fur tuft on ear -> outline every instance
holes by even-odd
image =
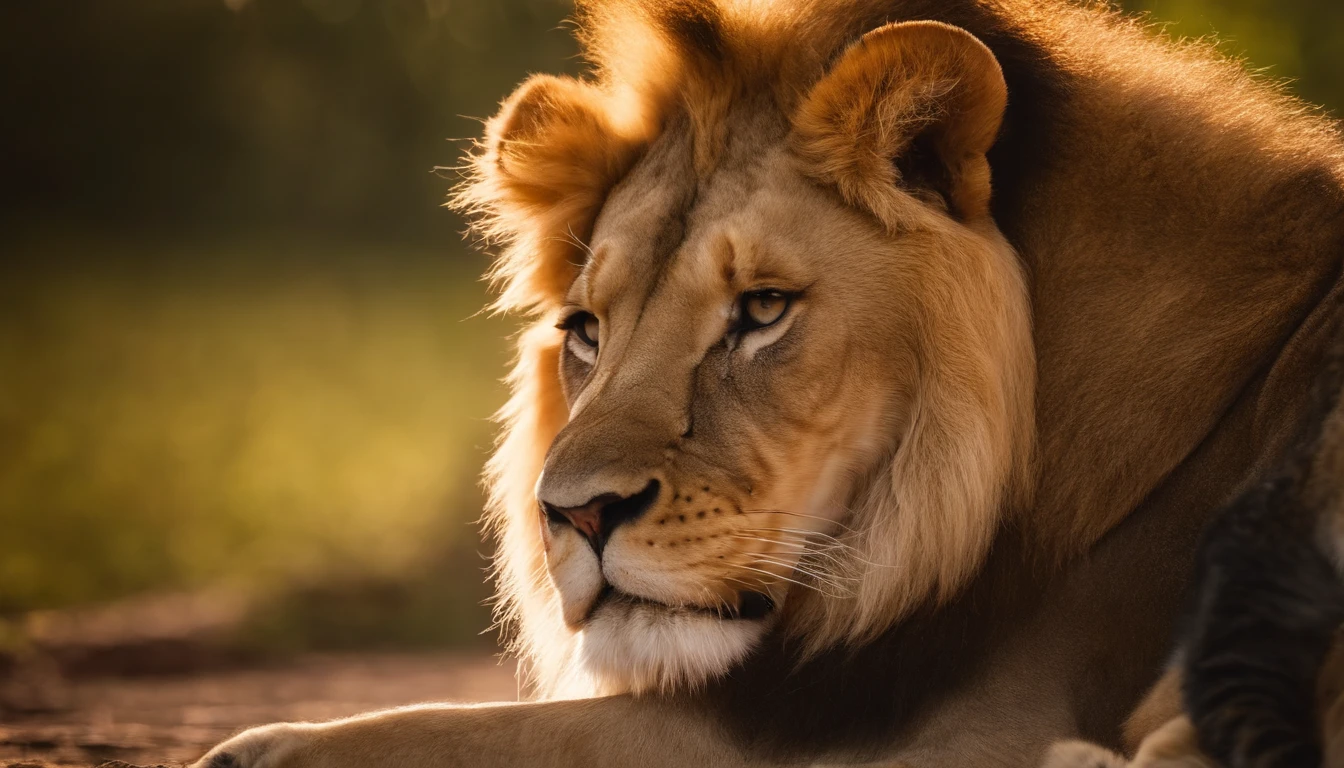
[[[909,229],[909,204],[903,205],[900,190],[943,208],[959,219],[970,221],[988,214],[990,176],[985,154],[995,140],[1006,107],[1007,91],[1000,67],[990,49],[965,30],[935,21],[892,23],[869,32],[843,53],[827,74],[811,90],[793,116],[793,145],[811,175],[836,186],[847,202],[870,210],[892,230]]]
[[[606,194],[634,163],[653,131],[633,106],[634,100],[593,84],[570,78],[539,75],[530,78],[504,101],[498,114],[487,123],[486,135],[469,158],[467,176],[448,203],[472,218],[475,233],[504,247],[490,275],[501,290],[497,309],[523,311],[543,311],[557,305],[586,256],[585,242]]]

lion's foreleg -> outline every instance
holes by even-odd
[[[377,712],[325,723],[283,723],[251,729],[213,749],[192,768],[453,768],[457,766],[514,768],[524,765],[541,768],[650,766],[744,767],[752,765],[703,715],[658,699],[622,696],[598,699],[484,706],[427,705]]]
[[[1150,734],[1143,740],[1134,759],[1130,761],[1108,750],[1085,742],[1072,741],[1054,745],[1042,768],[1216,768],[1214,762],[1200,751],[1194,727],[1188,718],[1182,715],[1172,719]]]

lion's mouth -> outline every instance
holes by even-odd
[[[642,598],[609,586],[602,589],[591,612],[578,629],[579,657],[583,669],[593,677],[599,692],[662,690],[703,681],[726,672],[742,661],[771,629],[780,607],[762,591],[723,595],[724,602],[736,603],[719,608],[709,603],[686,604]]]
[[[712,617],[725,621],[747,621],[764,619],[777,608],[773,598],[764,592],[745,590],[739,592],[736,606],[725,603],[714,607],[689,604],[674,605],[629,594],[607,583],[589,611],[590,616],[604,606],[622,604],[632,607],[645,606],[674,614],[689,614]]]

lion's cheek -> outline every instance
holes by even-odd
[[[574,530],[561,530],[551,535],[545,555],[547,568],[560,599],[564,621],[572,628],[577,628],[586,620],[602,591],[604,584],[600,563],[592,549]]]

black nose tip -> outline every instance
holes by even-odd
[[[635,520],[652,506],[659,494],[659,481],[653,480],[648,483],[643,490],[633,496],[623,497],[611,493],[598,495],[583,505],[575,507],[559,507],[542,500],[541,505],[550,522],[570,525],[584,535],[600,557],[607,541],[615,528],[623,523]]]

